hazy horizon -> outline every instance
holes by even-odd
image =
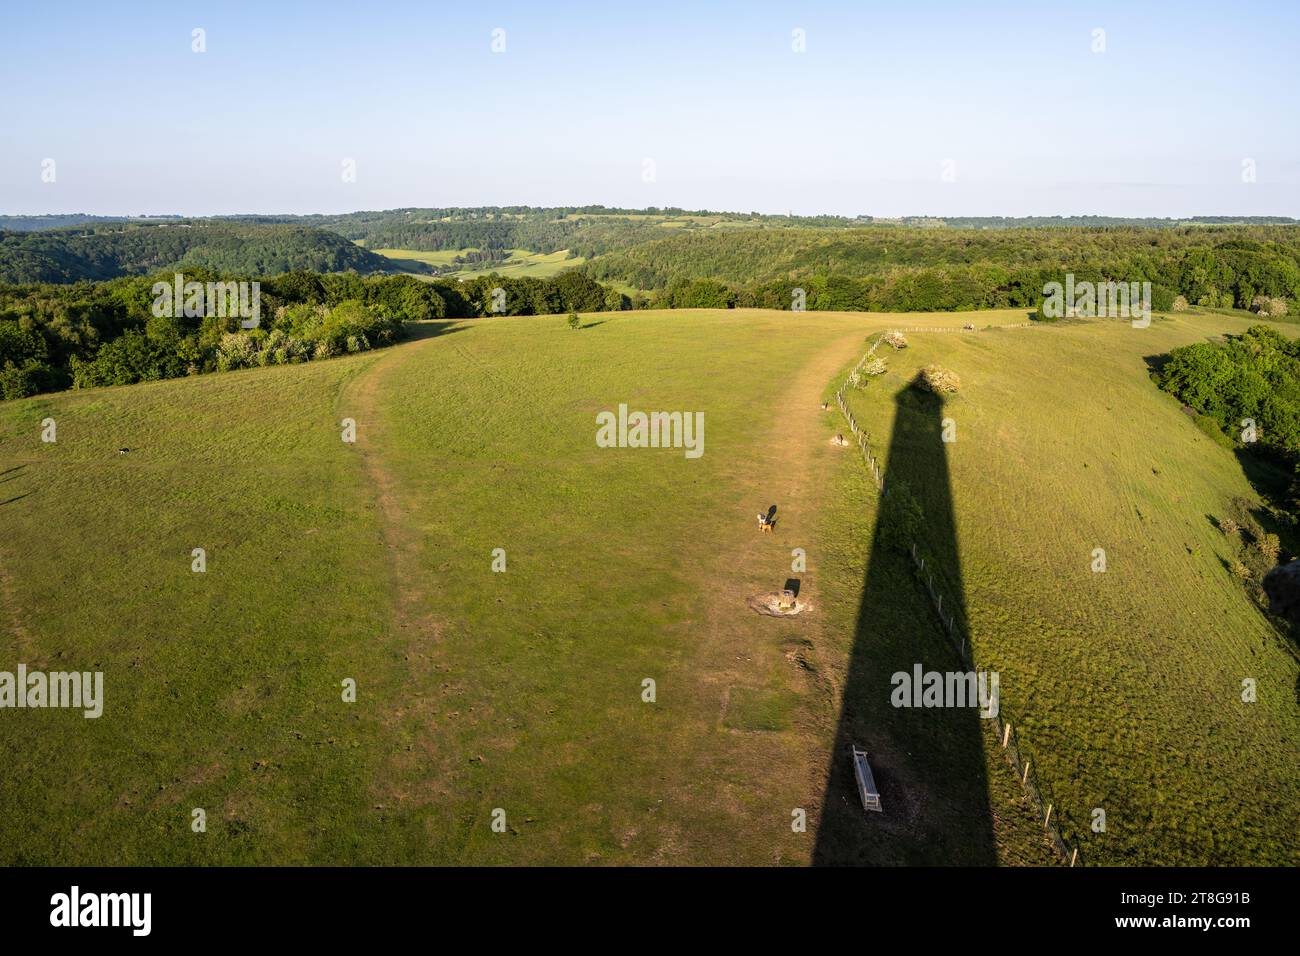
[[[886,222],[913,219],[961,219],[1002,218],[1010,220],[1037,218],[1057,218],[1166,219],[1173,222],[1216,218],[1245,220],[1263,218],[1286,219],[1300,224],[1300,218],[1271,213],[1205,213],[1176,216],[1153,215],[1141,216],[1121,216],[1092,212],[1033,214],[1014,216],[997,212],[949,214],[939,213],[913,213],[894,216],[883,216],[870,213],[848,214],[827,211],[800,213],[697,207],[660,206],[622,207],[610,203],[584,202],[528,207],[534,209],[583,208],[626,209],[639,212],[655,210],[678,209],[685,214],[699,213],[732,216],[745,216],[755,213],[766,216],[781,216],[792,215],[796,218],[838,217],[846,219],[869,218]],[[320,216],[338,216],[391,213],[407,209],[503,209],[529,206],[524,203],[480,203],[460,206],[419,206],[407,204],[385,208],[360,208],[324,211],[292,212],[277,210],[246,210],[234,212],[205,214],[178,212],[137,213],[133,212],[114,212],[92,213],[82,210],[59,212],[48,211],[13,213],[0,211],[0,218],[26,218],[88,216],[107,219],[235,219],[257,217],[278,218]]]

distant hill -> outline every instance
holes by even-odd
[[[30,216],[0,216],[0,231],[13,231],[17,232],[50,230],[88,224],[108,224],[132,221],[132,217],[100,216],[78,213],[76,214],[49,214]],[[161,220],[178,219],[181,217],[157,217]]]
[[[1034,217],[909,217],[882,219],[866,215],[851,217],[823,215],[803,216],[663,208],[629,209],[598,206],[552,207],[509,206],[460,208],[411,208],[350,213],[341,215],[248,217],[246,221],[293,223],[335,231],[367,247],[424,251],[525,249],[545,255],[567,249],[576,257],[590,259],[676,234],[698,235],[798,228],[830,233],[878,225],[904,231],[919,228],[943,230],[970,229],[987,230],[1093,228],[1137,228],[1170,229],[1191,226],[1230,225],[1254,226],[1294,224],[1298,221],[1282,217],[1194,217],[1186,219],[1126,218],[1096,216]]]
[[[1035,306],[1044,283],[1068,273],[1095,280],[1150,281],[1155,289],[1157,309],[1169,309],[1176,294],[1204,306],[1247,308],[1258,293],[1300,301],[1300,227],[1293,225],[1183,225],[1178,228],[1103,227],[963,229],[884,225],[836,230],[806,228],[727,230],[662,230],[663,238],[610,252],[580,267],[595,280],[645,290],[665,290],[681,283],[724,283],[740,295],[735,304],[788,307],[791,286],[806,289],[810,308],[902,311]],[[825,287],[826,296],[814,296],[813,290]]]
[[[0,282],[17,284],[110,279],[175,267],[206,268],[225,273],[272,275],[293,271],[338,272],[352,270],[363,273],[380,272],[392,268],[388,261],[348,241],[337,233],[290,224],[264,224],[215,220],[187,220],[147,224],[134,222],[32,231],[0,232]]]

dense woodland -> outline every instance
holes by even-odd
[[[565,249],[575,256],[590,257],[651,240],[663,234],[664,229],[655,221],[606,215],[573,219],[507,215],[440,219],[413,212],[409,217],[395,219],[387,217],[374,222],[355,222],[349,217],[321,221],[309,220],[311,225],[333,230],[370,248],[396,248],[426,251],[453,250],[471,248],[499,253],[516,248],[549,254]]]
[[[1192,305],[1249,308],[1258,294],[1295,302],[1300,296],[1300,226],[1199,227],[1168,229],[1086,229],[942,230],[878,227],[835,232],[801,229],[684,233],[613,253],[580,267],[595,279],[652,290],[646,303],[671,307],[708,306],[790,307],[793,288],[803,288],[810,310],[926,311],[1038,306],[1045,284],[1072,272],[1078,280],[1151,281],[1154,309],[1169,310],[1179,295]]]
[[[1300,340],[1294,340],[1265,325],[1256,325],[1240,335],[1178,348],[1156,360],[1152,378],[1160,387],[1178,398],[1206,435],[1225,448],[1235,450],[1250,481],[1261,497],[1258,505],[1239,499],[1214,518],[1220,530],[1235,547],[1235,556],[1227,566],[1261,608],[1276,610],[1265,582],[1275,567],[1300,552]],[[1300,638],[1300,628],[1292,622],[1291,638]]]
[[[1021,230],[1028,228],[1180,228],[1192,225],[1239,225],[1296,224],[1295,220],[1276,217],[1199,217],[1184,220],[1090,216],[1009,218],[983,217],[877,219],[870,216],[795,216],[663,208],[629,209],[596,206],[530,207],[409,208],[330,215],[288,216],[236,216],[214,221],[169,217],[138,218],[77,215],[0,216],[0,231],[48,230],[80,225],[92,229],[168,221],[180,224],[224,223],[251,226],[276,225],[325,230],[372,249],[391,248],[427,251],[474,249],[484,256],[504,258],[504,250],[521,249],[550,254],[564,249],[587,259],[683,232],[696,234],[749,230],[801,229],[842,231],[874,225],[895,230],[924,229]],[[4,281],[65,281],[42,276],[8,276]],[[297,261],[288,268],[311,268],[309,264]],[[249,263],[226,268],[254,269]],[[365,271],[360,262],[347,267]],[[288,271],[266,267],[263,272]],[[111,277],[83,275],[85,279]]]
[[[207,269],[247,275],[269,275],[296,270],[377,272],[391,267],[391,263],[333,233],[286,224],[254,224],[199,220],[150,224],[124,224],[66,228],[44,231],[0,232],[0,283],[56,283],[108,279],[148,273],[162,268]]]
[[[389,344],[403,334],[403,322],[442,318],[596,311],[625,307],[626,300],[577,272],[568,272],[551,279],[482,277],[463,282],[428,282],[409,276],[364,277],[356,273],[324,274],[300,271],[261,279],[260,327],[242,330],[239,316],[175,317],[154,315],[154,282],[171,283],[171,273],[98,282],[0,286],[0,397],[11,399],[64,388],[122,384],[249,367],[307,361]],[[241,280],[249,277],[199,269],[185,271],[186,281]]]
[[[1220,443],[1261,454],[1295,474],[1300,463],[1300,340],[1291,339],[1261,324],[1238,336],[1227,336],[1223,341],[1197,343],[1174,350],[1154,375],[1156,383],[1198,413],[1200,425]],[[1291,485],[1286,511],[1300,516],[1300,482]]]

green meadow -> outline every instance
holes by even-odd
[[[549,253],[533,252],[523,249],[512,249],[506,261],[476,267],[467,266],[449,275],[465,277],[480,274],[496,273],[504,277],[517,278],[528,276],[539,278],[549,278],[564,270],[581,265],[585,260],[581,257],[569,257],[567,249]],[[408,262],[423,263],[436,266],[453,266],[455,258],[477,250],[467,249],[429,251],[400,249],[375,249],[375,253],[393,261],[397,269],[409,268]]]
[[[820,407],[882,330],[970,322],[971,316],[679,310],[587,314],[574,332],[561,315],[423,323],[393,348],[322,362],[43,396],[0,404],[0,620],[6,621],[3,669],[103,670],[106,702],[98,720],[67,710],[0,711],[0,864],[635,864],[974,863],[1058,863],[987,722],[972,714],[890,708],[888,675],[900,665],[955,668],[914,574],[879,541],[878,497],[856,448],[832,444],[844,421]],[[953,515],[936,531],[980,666],[1000,671],[1003,701],[1088,863],[1296,863],[1296,658],[1222,564],[1229,548],[1209,518],[1254,495],[1232,453],[1209,441],[1147,377],[1146,356],[1248,324],[1227,316],[1180,317],[1140,330],[1108,321],[1000,331],[919,333],[851,403],[892,474],[907,474],[928,515]],[[631,410],[704,412],[704,450],[597,447],[596,414],[626,404]],[[935,361],[960,373],[963,388],[946,406],[958,438],[937,451],[922,427],[889,441],[916,369]],[[863,814],[843,782],[847,739],[879,755],[883,814]],[[804,612],[788,619],[759,615],[749,604],[795,578]],[[1021,323],[1023,311],[978,314],[976,325]],[[760,535],[754,515],[775,505],[775,531]],[[1106,833],[1086,831],[1092,807],[1107,809]],[[1240,703],[1241,678],[1258,680],[1258,702]],[[929,461],[947,472],[947,485],[922,480]],[[1106,572],[1089,570],[1096,547],[1106,549]],[[56,421],[57,443],[40,441],[45,419]],[[206,549],[206,571],[192,571],[193,548]]]

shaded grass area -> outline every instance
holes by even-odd
[[[890,524],[896,514],[882,498],[855,444],[845,449],[837,485],[841,492],[827,513],[825,541],[835,599],[824,652],[829,671],[845,674],[837,694],[835,742],[820,813],[813,861],[821,865],[1060,865],[1039,821],[1000,751],[994,724],[972,708],[901,708],[893,706],[894,673],[910,674],[918,663],[924,671],[963,671],[964,667],[946,639],[904,542]],[[885,485],[895,494],[923,494],[930,506],[930,559],[959,569],[946,447],[940,440],[942,407],[932,396],[915,396],[904,387],[891,398],[896,412],[889,429],[873,441],[878,456],[888,447]],[[863,813],[848,754],[854,746],[867,751],[884,812]],[[959,587],[948,594],[960,600]],[[838,413],[829,419],[840,427]]]
[[[980,666],[1001,672],[1004,711],[1016,726],[1021,745],[1056,798],[1064,835],[1092,862],[1210,864],[1295,863],[1299,780],[1295,762],[1300,725],[1294,702],[1296,658],[1226,569],[1232,546],[1206,517],[1228,514],[1235,499],[1253,496],[1233,453],[1216,445],[1148,380],[1145,356],[1248,324],[1217,316],[1159,319],[1143,331],[1117,321],[970,335],[914,335],[906,351],[884,350],[890,371],[851,398],[860,422],[877,436],[890,433],[898,413],[894,398],[919,367],[935,362],[960,374],[963,388],[944,411],[956,424],[957,441],[948,446],[958,559],[944,569],[944,590],[965,595],[964,615]],[[1240,698],[1244,678],[1258,681],[1259,700],[1249,705]],[[944,507],[924,485],[920,495],[927,514]],[[1107,832],[1092,832],[1093,808],[1106,810]],[[1105,549],[1106,571],[1093,572],[1097,548]]]

